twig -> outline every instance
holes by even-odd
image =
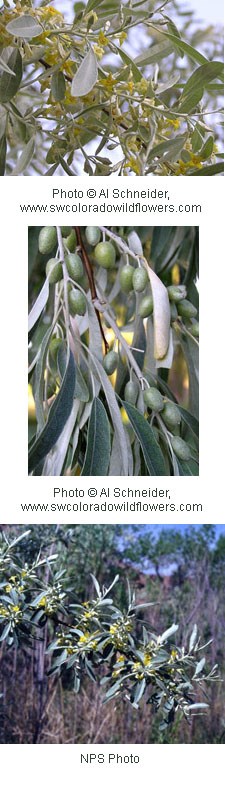
[[[83,259],[84,264],[88,279],[90,287],[91,295],[94,306],[95,307],[95,302],[98,298],[96,289],[92,267],[86,250],[83,242],[81,234],[80,227],[74,227],[76,233],[77,241],[80,247]],[[98,320],[101,333],[104,344],[105,349],[105,353],[107,354],[109,347],[108,343],[105,336],[101,322],[99,311],[96,307],[95,309],[97,318]]]

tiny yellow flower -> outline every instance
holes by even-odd
[[[127,37],[127,33],[124,31],[123,31],[119,34],[118,38],[120,46],[121,46],[124,41],[125,41]]]
[[[47,603],[47,601],[46,597],[44,597],[39,601],[38,606],[39,607],[45,607]]]
[[[127,84],[127,87],[130,94],[132,94],[134,90],[134,83],[133,81],[129,81]]]
[[[104,49],[101,47],[97,45],[94,45],[93,48],[94,52],[99,59],[101,59],[103,57],[104,53]]]
[[[99,35],[98,36],[98,42],[100,46],[106,46],[109,42],[109,40],[105,35],[103,31],[100,31]]]
[[[90,634],[88,633],[86,633],[81,636],[80,637],[78,643],[78,645],[88,642],[90,638]]]
[[[151,663],[152,659],[152,657],[148,654],[146,653],[144,656],[144,665],[147,666]]]
[[[138,85],[138,89],[140,93],[146,93],[148,88],[148,82],[144,77],[139,81]]]

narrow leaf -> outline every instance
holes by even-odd
[[[108,418],[104,407],[101,401],[96,397],[93,402],[88,429],[87,446],[84,464],[82,472],[82,476],[102,476],[107,475],[108,471],[110,456],[110,431]]]
[[[24,170],[28,167],[31,160],[32,160],[35,148],[35,141],[33,137],[28,141],[28,142],[25,147],[21,154],[19,159],[13,171],[12,172],[12,176],[14,176],[22,174]]]
[[[209,707],[209,704],[203,703],[194,703],[189,706],[189,711],[195,709],[205,709]]]
[[[202,169],[198,169],[194,170],[190,173],[190,176],[213,176],[219,174],[223,174],[224,172],[224,164],[222,163],[217,163],[207,166],[203,167]]]
[[[0,176],[4,176],[5,171],[6,157],[7,146],[6,142],[6,138],[5,134],[1,137],[0,142]]]
[[[104,390],[110,413],[111,419],[113,424],[116,437],[120,446],[121,453],[122,467],[121,474],[127,476],[129,475],[129,468],[128,447],[126,439],[120,411],[112,385],[101,363],[95,356],[93,362],[93,366],[96,366],[100,381]]]
[[[198,89],[205,88],[212,78],[213,79],[218,78],[222,76],[223,70],[223,62],[214,61],[205,63],[195,70],[184,86],[183,95],[184,97],[189,93]]]
[[[150,475],[163,476],[166,474],[165,466],[163,456],[160,448],[155,438],[153,429],[140,412],[132,405],[124,401],[123,400],[123,405],[126,411],[132,426],[140,443],[146,464]]]
[[[64,75],[61,71],[57,71],[52,75],[51,84],[51,92],[53,96],[54,99],[59,102],[63,100],[65,96],[66,84]]]
[[[28,331],[30,332],[33,327],[37,321],[47,302],[49,295],[49,282],[47,277],[45,282],[32,308],[29,315],[28,320]]]
[[[96,83],[98,76],[98,70],[97,61],[94,53],[91,46],[87,54],[84,58],[75,75],[72,80],[71,93],[72,97],[77,97],[87,95],[92,89]]]
[[[3,50],[2,54],[6,64],[13,73],[14,74],[8,73],[5,70],[0,76],[0,102],[4,103],[10,100],[16,94],[20,84],[22,77],[22,58],[19,49],[10,47]]]
[[[130,66],[133,74],[134,80],[135,82],[139,82],[142,78],[142,74],[133,60],[129,57],[127,53],[125,52],[119,47],[114,44],[114,46],[116,50],[125,64]]]
[[[170,338],[170,307],[167,289],[155,273],[146,262],[145,266],[148,274],[151,285],[154,306],[153,311],[154,337],[154,356],[156,360],[162,360],[167,354]]]
[[[29,474],[33,470],[48,453],[54,445],[59,437],[71,412],[74,397],[76,373],[74,360],[71,350],[70,352],[69,359],[64,376],[60,390],[51,408],[47,422],[31,449],[29,455]]]
[[[164,632],[160,637],[161,643],[165,641],[170,637],[175,634],[178,629],[178,625],[174,624]]]
[[[205,665],[205,657],[203,657],[198,663],[195,670],[194,674],[194,678],[201,673]]]
[[[197,625],[195,624],[193,628],[192,635],[191,633],[189,644],[189,651],[190,653],[193,649],[197,639],[197,635],[198,631],[197,629]]]
[[[15,76],[15,72],[10,68],[1,56],[0,57],[0,70],[2,70],[7,73],[11,75]]]

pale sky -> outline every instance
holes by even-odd
[[[198,16],[211,22],[218,22],[223,23],[224,11],[223,0],[195,0],[189,1],[190,8],[192,8],[197,12]]]
[[[180,0],[181,8],[185,6],[196,12],[196,16],[200,19],[210,22],[219,23],[217,22],[223,23],[224,14],[223,7],[223,0],[187,0],[184,4],[184,0]],[[55,5],[59,10],[65,8],[69,11],[72,5],[71,0],[55,0]]]

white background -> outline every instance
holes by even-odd
[[[51,488],[55,485],[73,488],[70,478],[27,478],[27,392],[26,369],[27,293],[27,224],[43,224],[41,216],[31,217],[22,216],[18,210],[18,202],[46,200],[54,181],[44,178],[19,178],[15,181],[8,178],[2,181],[1,228],[1,369],[1,448],[2,460],[1,523],[100,523],[139,523],[140,519],[100,515],[91,518],[86,515],[60,517],[36,515],[23,516],[20,511],[20,502],[49,501]],[[146,178],[144,186],[167,188],[169,181],[171,193],[180,191],[180,202],[203,202],[202,216],[169,215],[164,221],[160,215],[154,217],[154,224],[200,224],[200,478],[161,478],[154,486],[171,488],[175,495],[177,503],[184,500],[204,503],[203,515],[163,515],[142,517],[143,523],[224,523],[224,445],[225,441],[224,410],[225,277],[224,272],[224,179],[217,178],[186,178],[172,179]],[[78,776],[81,782],[90,782],[113,785],[116,778],[120,783],[126,776],[132,784],[149,779],[158,785],[180,783],[184,785],[201,781],[208,785],[218,780],[224,767],[222,747],[217,745],[195,746],[166,745],[162,750],[160,746],[113,746],[103,745],[68,747],[46,745],[29,753],[17,744],[12,756],[6,745],[1,751],[2,768],[10,785],[16,781],[20,785],[33,785],[49,784],[50,780],[56,785],[69,782],[73,784]],[[80,763],[80,752],[135,754],[140,756],[140,765],[122,764],[108,766],[95,763],[88,766]],[[190,5],[196,9],[198,16],[211,22],[222,21],[222,0],[194,0]],[[113,479],[95,478],[96,488],[113,483]],[[138,178],[126,179],[126,186],[144,187]],[[114,484],[127,487],[128,479],[117,478]],[[67,187],[82,187],[82,182],[74,178]],[[144,478],[139,478],[137,487],[153,485]],[[121,218],[121,223],[133,225],[133,217]],[[66,188],[67,178],[59,178],[59,186]],[[88,477],[79,480],[80,488],[88,484]],[[113,186],[112,177],[102,185]],[[89,223],[84,217],[79,223]],[[113,223],[111,216],[105,223]],[[118,178],[113,184],[118,187]],[[139,223],[145,223],[144,217]]]
[[[27,383],[26,379],[27,297],[27,234],[28,224],[42,225],[41,215],[28,217],[18,211],[18,204],[25,202],[52,202],[52,187],[83,188],[90,184],[90,180],[78,178],[19,178],[8,178],[4,182],[4,196],[1,207],[1,248],[2,252],[1,297],[1,392],[2,458],[1,523],[130,523],[141,523],[140,517],[97,515],[91,518],[87,516],[22,515],[20,511],[20,502],[49,501],[52,485],[72,487],[75,482],[84,488],[89,483],[89,478],[55,478],[27,477]],[[200,366],[200,478],[161,478],[153,486],[175,489],[176,500],[202,501],[204,509],[203,515],[161,515],[142,518],[142,523],[224,523],[224,339],[224,298],[225,286],[224,263],[224,178],[191,178],[137,178],[126,178],[123,182],[117,178],[97,178],[91,181],[91,187],[124,187],[170,189],[172,203],[179,190],[179,203],[202,202],[202,213],[200,217],[176,213],[170,214],[163,221],[161,215],[154,216],[154,224],[200,224],[200,332],[201,339]],[[157,785],[195,784],[200,781],[207,785],[218,779],[223,769],[222,748],[218,745],[164,745],[163,750],[160,745],[76,745],[42,745],[38,752],[34,745],[31,752],[23,749],[23,745],[16,745],[12,755],[4,744],[1,750],[2,770],[6,771],[8,785],[31,785],[49,785],[50,781],[60,785],[77,781],[99,785],[114,785],[115,781],[124,782],[125,778],[133,785],[150,780]],[[80,764],[80,753],[139,755],[140,764]],[[135,478],[116,478],[115,483],[119,487],[135,486]],[[120,218],[122,224],[134,224],[137,220],[132,215]],[[94,478],[94,485],[109,485],[109,478]],[[137,478],[137,487],[153,485],[146,478]],[[100,223],[99,219],[88,221],[85,217],[75,223]],[[55,216],[48,215],[48,224],[56,222]],[[110,216],[104,223],[112,224],[114,219]],[[142,217],[139,224],[147,222]]]

